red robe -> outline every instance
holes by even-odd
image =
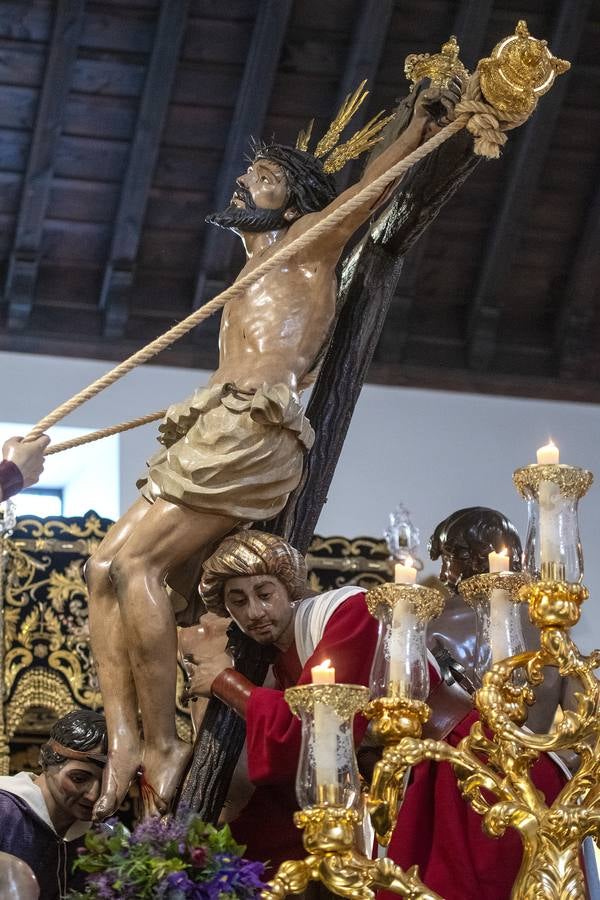
[[[336,681],[368,686],[372,660],[377,640],[378,623],[368,612],[362,591],[344,601],[333,614],[314,653],[302,668],[294,645],[278,657],[274,665],[274,673],[279,690],[264,688],[253,688],[247,711],[247,749],[249,778],[257,787],[248,805],[231,825],[235,839],[247,846],[246,856],[251,859],[269,860],[275,869],[284,860],[305,857],[301,833],[293,824],[293,812],[298,809],[295,793],[295,780],[301,744],[301,728],[299,720],[292,714],[284,698],[283,690],[289,686],[311,683],[311,668],[329,658],[336,671]],[[357,715],[355,722],[355,741],[361,742],[367,726],[365,718]]]
[[[279,689],[255,688],[252,692],[247,713],[247,745],[249,778],[257,787],[248,805],[231,826],[235,839],[247,845],[247,858],[270,861],[274,870],[284,859],[297,859],[305,856],[301,833],[292,823],[293,812],[298,808],[295,795],[295,778],[300,749],[301,730],[299,720],[292,715],[282,693],[286,687],[311,682],[311,668],[329,657],[336,668],[336,681],[367,685],[377,638],[377,621],[368,613],[362,592],[345,600],[331,617],[313,655],[302,669],[294,646],[279,656],[273,668]],[[389,850],[389,856],[406,868],[418,863],[424,883],[448,900],[507,900],[520,865],[522,848],[517,833],[510,831],[498,840],[487,837],[482,831],[481,819],[462,799],[449,764],[422,763],[414,769]],[[551,759],[544,757],[534,767],[535,783],[551,802],[564,784],[564,775]],[[478,714],[472,713],[459,724],[446,740],[455,745],[467,733]],[[359,743],[366,729],[366,719],[356,716],[355,739]],[[396,895],[380,891],[379,900],[389,900]],[[439,676],[429,667],[433,685]]]

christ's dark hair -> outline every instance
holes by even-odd
[[[90,710],[78,709],[70,712],[58,720],[52,727],[49,737],[66,748],[82,752],[95,750],[99,748],[101,752],[106,754],[108,746],[106,723],[104,718],[101,714]],[[53,765],[61,765],[69,759],[56,751],[47,743],[40,748],[40,763],[43,770]]]
[[[325,172],[321,161],[308,152],[276,143],[267,143],[252,141],[253,158],[269,160],[279,165],[285,170],[289,191],[288,206],[294,206],[302,215],[320,211],[336,198],[337,192],[334,178]]]
[[[442,553],[446,544],[451,551],[483,558],[493,550],[498,552],[505,546],[511,559],[510,571],[520,571],[522,547],[518,532],[510,520],[499,511],[483,507],[471,507],[457,510],[437,525],[429,542],[429,552],[432,560],[438,559]]]

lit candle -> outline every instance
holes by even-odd
[[[323,663],[311,668],[312,684],[331,684],[335,683],[335,668],[330,665],[330,660],[326,659]]]
[[[395,566],[395,584],[414,584],[416,580],[417,569],[411,565],[412,561],[411,557],[407,557],[406,563],[397,563]]]
[[[399,600],[394,604],[389,641],[389,683],[394,683],[395,689],[401,696],[410,696],[410,666],[411,638],[415,623],[415,618],[406,600]],[[416,580],[417,570],[412,564],[412,559],[407,557],[405,563],[396,563],[395,568],[395,583],[405,585],[414,584]]]
[[[559,448],[555,445],[551,439],[550,439],[548,444],[542,447],[537,450],[537,464],[559,464]]]
[[[414,630],[416,626],[416,618],[414,613],[411,609],[407,600],[402,599],[394,604],[392,618],[389,641],[389,682],[394,684],[394,690],[401,696],[409,697],[411,685],[411,656]]]
[[[560,541],[558,516],[560,496],[560,488],[555,482],[541,479],[538,490],[540,554],[540,568],[548,568],[554,563],[559,562],[559,547]],[[548,444],[537,450],[537,464],[559,464],[559,448],[550,440]]]
[[[508,557],[506,548],[504,548],[497,554],[494,550],[488,554],[489,566],[489,572],[494,573],[509,572],[510,561]]]
[[[315,702],[314,709],[314,751],[317,786],[337,785],[338,780],[337,761],[337,738],[340,725],[340,720],[335,711],[325,702]],[[335,683],[335,668],[330,666],[330,660],[328,659],[321,664],[311,668],[312,684],[326,685]]]
[[[521,627],[519,611],[520,607],[512,601],[509,592],[501,588],[494,588],[491,593],[490,600],[490,611],[489,634],[491,654],[491,665],[495,664],[515,654],[524,652],[525,648]]]

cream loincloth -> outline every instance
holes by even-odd
[[[227,516],[244,521],[256,521],[272,518],[283,508],[289,494],[298,484],[302,474],[304,451],[312,446],[314,433],[295,394],[285,384],[265,385],[255,391],[240,390],[232,383],[198,390],[190,400],[170,407],[159,429],[164,447],[149,460],[147,477],[137,482],[143,496],[151,502],[158,497],[199,511]]]

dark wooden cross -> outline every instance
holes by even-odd
[[[259,527],[284,537],[302,553],[306,553],[329,489],[351,419],[400,277],[405,255],[444,204],[474,168],[479,159],[473,155],[471,137],[462,131],[411,170],[396,190],[391,203],[345,260],[341,270],[337,323],[306,412],[316,432],[315,443],[306,461],[302,480],[278,518]],[[207,821],[215,823],[220,814],[245,737],[245,722],[234,712],[213,697],[209,703],[195,746],[191,767],[184,785],[178,807],[195,810]],[[236,667],[256,684],[263,683],[270,660],[264,650],[233,626],[231,630],[231,645]],[[406,125],[417,91],[413,91],[409,100],[403,103],[382,144],[382,149],[396,137]]]

